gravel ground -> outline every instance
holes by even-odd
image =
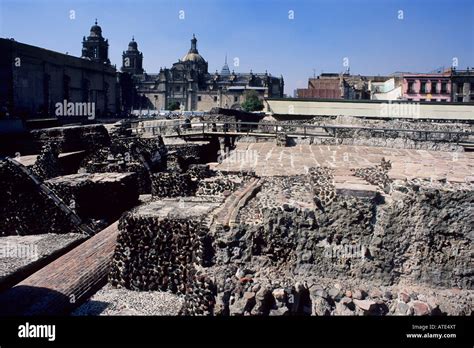
[[[9,276],[20,270],[29,266],[36,262],[40,261],[57,251],[68,246],[86,237],[84,235],[73,233],[66,234],[48,234],[21,236],[10,236],[0,237],[0,282]]]
[[[141,292],[124,289],[118,289],[113,287],[108,283],[86,302],[78,308],[72,314],[73,316],[120,315],[130,315],[173,316],[177,315],[184,301],[183,297],[166,292],[153,291],[147,292]]]

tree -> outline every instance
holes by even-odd
[[[241,106],[243,110],[248,111],[246,112],[258,111],[262,110],[264,107],[263,102],[260,100],[257,92],[253,90],[252,90],[245,92],[245,100],[242,104]]]
[[[180,102],[176,101],[172,101],[168,104],[168,108],[167,109],[171,111],[178,110],[180,107]]]

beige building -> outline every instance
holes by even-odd
[[[130,74],[137,94],[132,104],[134,109],[144,109],[167,110],[172,106],[189,111],[207,111],[214,107],[239,109],[241,104],[245,99],[245,92],[251,90],[256,91],[262,100],[269,97],[283,97],[284,84],[283,77],[275,77],[267,73],[239,73],[231,72],[226,61],[220,72],[208,73],[208,62],[200,55],[197,46],[197,39],[193,36],[189,51],[169,69],[162,69],[156,74],[143,73],[139,69],[135,70],[129,68],[126,63],[133,62],[133,66],[142,67],[141,55],[135,42],[124,54],[122,71]]]

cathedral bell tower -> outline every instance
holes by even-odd
[[[144,71],[142,66],[143,60],[143,55],[138,49],[137,43],[132,36],[132,41],[129,43],[127,51],[124,51],[122,57],[122,64],[121,71],[126,72],[133,75],[143,74]]]
[[[102,35],[102,31],[101,27],[97,23],[97,18],[95,24],[91,27],[89,36],[83,38],[82,58],[86,58],[97,62],[105,64],[110,65],[110,61],[108,57],[108,46],[109,48],[108,40],[104,39]]]

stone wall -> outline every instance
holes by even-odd
[[[312,184],[315,204],[311,207],[287,197],[281,200],[279,205],[268,201],[266,197],[275,195],[264,193],[268,186],[264,185],[260,194],[241,211],[240,224],[232,234],[233,238],[225,237],[222,242],[221,257],[222,262],[244,260],[248,262],[255,256],[264,256],[276,263],[290,263],[307,270],[308,275],[328,276],[337,279],[365,279],[377,284],[390,285],[405,281],[415,284],[426,284],[432,286],[472,288],[472,278],[469,251],[472,217],[469,213],[474,197],[473,189],[451,186],[431,187],[429,181],[418,184],[391,183],[390,195],[379,193],[371,197],[361,197],[337,194],[330,200],[322,201],[318,196],[322,195],[317,185]],[[291,191],[298,192],[296,182]]]
[[[138,202],[138,186],[137,175],[134,173],[82,173],[57,177],[44,182],[48,186],[83,219],[104,219],[111,223],[121,216],[122,213],[135,206]]]
[[[156,290],[170,291],[186,294],[186,287],[190,278],[194,275],[196,265],[209,265],[212,260],[212,244],[209,240],[209,222],[206,216],[220,204],[199,200],[187,199],[180,200],[155,201],[139,207],[129,212],[122,217],[119,224],[119,234],[113,259],[109,278],[112,285],[125,288],[145,291]]]
[[[0,191],[0,236],[11,235],[27,235],[47,233],[59,233],[80,232],[75,227],[67,213],[60,209],[51,198],[41,193],[34,181],[18,168],[6,161],[0,161],[0,183],[2,188]]]
[[[138,177],[139,193],[146,194],[151,192],[151,187],[150,172],[157,172],[166,169],[166,162],[167,150],[163,142],[162,138],[159,136],[153,139],[133,138],[114,138],[112,142],[109,146],[101,146],[84,158],[81,165],[81,171],[92,173],[116,172],[121,173],[135,172]]]
[[[58,144],[59,150],[61,152],[68,152],[84,150],[89,151],[98,147],[99,146],[106,146],[110,144],[110,138],[106,128],[102,125],[94,125],[70,126],[39,129],[31,131],[34,143],[35,143],[39,152],[44,145],[50,142],[54,142]]]

